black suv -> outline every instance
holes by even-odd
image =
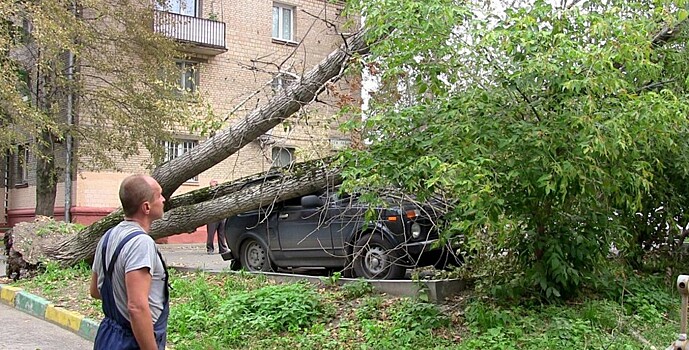
[[[390,205],[385,208],[373,208],[374,219],[366,221],[365,214],[370,206],[357,200],[357,196],[344,196],[331,192],[324,194],[313,194],[275,203],[269,206],[237,215],[226,220],[225,232],[228,245],[232,251],[222,254],[223,260],[234,260],[233,268],[243,268],[249,271],[272,271],[277,268],[302,267],[323,267],[329,269],[344,269],[344,275],[372,279],[397,279],[404,276],[407,268],[431,265],[441,268],[460,261],[449,248],[438,248],[433,245],[439,238],[433,222],[436,216],[429,205],[422,206],[408,202],[385,199]]]

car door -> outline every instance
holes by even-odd
[[[278,233],[280,245],[284,258],[293,260],[293,266],[314,266],[303,260],[326,259],[332,255],[333,247],[333,243],[329,224],[327,206],[323,206],[316,208],[306,208],[293,202],[287,203],[279,210],[277,221]]]
[[[353,236],[359,228],[363,225],[363,221],[365,209],[356,201],[354,197],[348,196],[340,197],[334,194],[331,200],[330,215],[330,224],[333,241],[333,255],[340,257],[346,257],[346,249]]]

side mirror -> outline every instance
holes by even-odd
[[[318,208],[322,206],[323,206],[323,201],[318,196],[314,195],[308,195],[301,198],[301,205],[303,208],[310,209]]]

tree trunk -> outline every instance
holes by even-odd
[[[53,136],[48,130],[41,133],[41,140],[37,140],[36,169],[36,198],[35,215],[54,217],[54,208],[56,196],[57,174],[55,167],[55,154]]]

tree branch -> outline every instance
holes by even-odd
[[[321,89],[324,84],[339,76],[344,69],[350,64],[350,57],[352,53],[367,53],[368,47],[364,41],[365,31],[362,30],[348,40],[348,46],[351,51],[344,49],[344,45],[334,51],[311,70],[302,76],[300,80],[291,84],[264,104],[245,117],[236,121],[233,125],[220,131],[203,143],[183,155],[157,167],[153,174],[163,188],[164,195],[168,198],[187,179],[197,175],[213,166],[236,152],[247,144],[277,125],[297,111],[305,104],[311,101]]]

